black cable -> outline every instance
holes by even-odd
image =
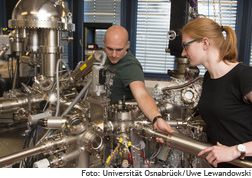
[[[37,125],[36,125],[32,127],[31,126],[30,131],[27,136],[25,140],[24,146],[23,149],[28,148],[31,146],[34,146],[36,143],[37,127]],[[22,161],[22,167],[28,168],[32,167],[33,161],[34,160],[33,155],[32,157],[26,158],[25,157]]]
[[[13,55],[15,54],[12,54],[11,59],[11,81],[13,84],[13,77],[14,73],[13,70],[14,72],[13,63]]]
[[[30,141],[31,145],[28,146],[35,146],[36,142],[37,129],[37,125],[36,124],[33,128],[33,134],[32,132],[31,143]],[[28,168],[31,168],[35,159],[34,156],[30,156],[32,157],[29,157],[28,161],[27,159],[28,163]]]

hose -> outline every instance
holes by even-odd
[[[163,88],[162,91],[167,90],[180,89],[185,87],[191,84],[192,83],[193,83],[202,77],[197,77],[194,79],[193,80],[181,85],[168,87]]]
[[[56,77],[57,91],[57,101],[56,112],[55,116],[58,116],[59,115],[60,105],[60,97],[59,82],[59,66],[61,61],[66,67],[67,69],[67,71],[69,71],[69,67],[68,66],[63,59],[59,59],[57,62],[56,71]]]
[[[161,150],[161,148],[163,147],[159,146],[158,150],[154,153],[151,155],[150,160],[152,160],[156,158],[159,154]]]

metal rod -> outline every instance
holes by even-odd
[[[89,166],[89,152],[88,152],[84,150],[82,150],[79,155],[79,158],[77,160],[77,168],[88,168]]]
[[[67,144],[69,144],[75,142],[77,139],[77,137],[63,137],[65,138],[55,141],[48,141],[40,145],[30,148],[28,148],[20,152],[16,152],[16,153],[5,156],[0,158],[0,166],[6,165],[12,163],[13,163],[22,159],[25,158],[36,155],[37,154],[49,151],[54,148],[60,146]]]
[[[142,126],[142,130],[144,130],[148,135],[150,134],[155,137],[163,138],[164,140],[170,147],[178,149],[197,156],[200,151],[208,147],[212,146],[212,145],[200,142],[184,136],[180,134],[175,134],[177,133],[165,135],[161,133],[155,131],[149,128],[143,127]],[[236,159],[235,160],[228,162],[230,163],[237,166],[247,168],[252,168],[252,162],[248,161],[244,161]],[[201,157],[205,158],[206,156],[206,154]]]
[[[13,81],[12,86],[12,90],[14,90],[15,89],[17,84],[18,73],[19,71],[18,70],[19,64],[18,66],[19,60],[17,59],[14,73]]]
[[[190,81],[181,85],[175,86],[166,87],[161,89],[162,91],[167,90],[181,89],[191,84],[192,83],[193,83],[202,77],[197,77],[194,79],[190,82]]]
[[[0,50],[0,58],[2,58],[8,50],[9,48],[9,44],[7,44],[3,46]]]
[[[16,109],[18,108],[27,107],[30,101],[32,105],[33,104],[38,103],[44,100],[42,95],[34,95],[29,99],[30,96],[26,96],[17,98],[0,98],[0,113],[4,113],[14,111],[18,110]]]
[[[69,113],[69,112],[75,105],[84,95],[87,90],[91,84],[92,82],[92,80],[90,79],[85,86],[77,96],[74,100],[64,112],[61,116],[63,116]]]
[[[61,167],[65,166],[68,162],[73,160],[79,157],[81,152],[78,148],[77,150],[74,150],[62,155],[59,156],[61,157],[57,157],[51,160],[50,162],[50,164],[51,162],[50,167]]]

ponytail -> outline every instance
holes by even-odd
[[[237,44],[237,40],[236,35],[234,31],[231,27],[227,26],[223,26],[223,29],[226,33],[226,39],[223,44],[220,48],[220,59],[231,62],[236,62],[237,56],[238,58]]]

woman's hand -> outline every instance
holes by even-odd
[[[221,144],[218,142],[217,141],[217,145],[204,149],[197,155],[200,156],[201,156],[205,154],[205,153],[209,153],[208,154],[205,159],[206,159],[209,164],[215,166],[213,167],[217,167],[218,163],[224,162],[228,162],[233,160],[240,156],[240,152],[237,150],[236,145],[234,146],[229,147]]]

